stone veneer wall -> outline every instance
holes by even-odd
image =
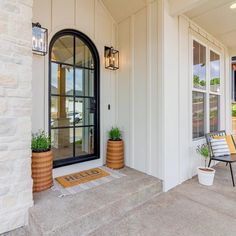
[[[32,196],[31,161],[31,151],[30,147],[31,139],[31,90],[32,68],[31,36],[32,22],[32,8],[33,0],[0,0],[0,234],[24,225],[28,223],[28,208],[33,205]]]

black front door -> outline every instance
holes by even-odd
[[[96,48],[90,39],[80,32],[72,30],[64,30],[57,33],[53,38],[50,45],[49,56],[49,131],[51,138],[51,143],[54,156],[54,167],[56,167],[99,158],[99,69],[99,57]]]

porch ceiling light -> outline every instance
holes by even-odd
[[[43,55],[43,56],[47,54],[48,34],[48,30],[46,28],[40,27],[42,26],[38,23],[32,23],[32,50],[34,54]]]
[[[232,9],[236,9],[236,2],[234,3],[229,7]]]
[[[104,52],[105,62],[105,67],[106,69],[115,70],[119,69],[119,51],[114,49],[113,47],[109,47],[105,46]]]

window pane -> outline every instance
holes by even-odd
[[[193,92],[192,95],[192,112],[193,124],[192,122],[193,130],[193,138],[197,138],[202,137],[204,136],[205,128],[205,124],[204,120],[205,116],[205,94],[200,92]]]
[[[52,94],[69,95],[73,95],[73,67],[65,65],[55,64],[57,63],[52,63],[51,68],[51,92]]]
[[[73,128],[63,128],[59,129],[52,129],[51,132],[51,140],[52,148],[54,156],[54,160],[58,160],[67,158],[72,157],[73,157]]]
[[[214,52],[212,51],[210,51],[210,90],[213,92],[220,92],[220,56]]]
[[[63,36],[56,40],[56,41],[53,46],[51,55],[52,61],[55,61],[69,64],[73,64],[73,41],[74,37],[72,36]]]
[[[194,88],[202,89],[206,89],[206,48],[202,45],[195,41],[193,41],[193,82]]]
[[[80,69],[76,68],[75,86],[75,95],[78,96],[88,96],[93,97],[94,95],[94,71],[92,70],[84,69]]]
[[[92,127],[84,127],[82,128],[76,128],[75,131],[75,154],[76,156],[92,154],[94,153],[94,128]]]
[[[219,110],[220,100],[218,95],[210,95],[210,132],[218,131],[219,129]]]
[[[94,99],[86,98],[76,98],[75,101],[75,125],[79,126],[88,125],[94,125],[94,112],[96,108],[94,103]]]
[[[93,69],[94,67],[94,63],[92,55],[88,47],[84,43],[83,41],[77,38],[76,39],[76,48],[75,63],[77,66],[89,68]]]
[[[53,96],[51,98],[51,126],[54,127],[65,127],[72,126],[73,124],[73,98],[69,97],[65,97]]]

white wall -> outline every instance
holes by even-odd
[[[153,1],[143,8],[118,24],[118,47],[120,51],[120,60],[121,64],[118,76],[117,87],[118,99],[117,120],[119,125],[124,131],[126,162],[127,165],[143,172],[148,173],[161,178],[161,161],[158,157],[157,140],[158,136],[157,121],[157,60],[157,2]]]
[[[183,16],[175,17],[170,16],[168,2],[166,1],[159,1],[159,11],[161,16],[159,16],[159,27],[161,35],[158,42],[161,47],[160,54],[159,67],[162,71],[161,85],[163,86],[158,88],[158,93],[162,93],[161,102],[159,113],[161,115],[163,139],[161,140],[163,148],[161,153],[164,161],[163,173],[164,179],[164,190],[166,191],[170,189],[195,175],[197,166],[202,164],[200,157],[195,153],[196,146],[204,142],[205,138],[195,141],[192,140],[192,87],[191,76],[192,46],[191,46],[192,35],[211,47],[215,48],[221,55],[222,62],[221,69],[222,88],[220,125],[222,129],[230,130],[230,114],[229,110],[230,98],[230,89],[228,67],[228,60],[227,49],[216,39],[192,22]]]
[[[221,112],[221,128],[229,130],[230,126],[229,106],[230,102],[229,93],[230,89],[228,80],[223,78],[229,78],[227,63],[228,56],[226,48],[214,38],[184,16],[178,16],[172,17],[169,13],[168,1],[158,0],[150,3],[145,7],[118,24],[118,42],[121,58],[121,67],[118,74],[118,124],[123,128],[126,147],[126,163],[131,167],[158,177],[164,180],[164,190],[166,191],[181,183],[196,174],[196,167],[201,165],[201,160],[195,151],[196,146],[206,141],[203,139],[192,141],[192,113],[191,62],[191,50],[190,41],[192,33],[212,47],[216,47],[221,52],[222,64],[221,73],[222,83]]]
[[[39,22],[44,27],[48,28],[49,36],[49,42],[55,33],[63,29],[68,28],[76,29],[86,34],[93,41],[97,48],[100,55],[101,70],[100,75],[100,91],[101,139],[101,157],[104,157],[105,153],[107,135],[107,131],[116,121],[116,74],[117,72],[104,69],[103,57],[104,53],[104,46],[112,46],[116,47],[117,30],[117,26],[113,19],[100,0],[38,0],[34,0],[33,11],[33,22]],[[33,111],[32,115],[33,127],[34,132],[40,129],[48,130],[48,59],[49,55],[44,56],[46,57],[33,55]],[[111,110],[108,110],[108,104],[111,104]]]

